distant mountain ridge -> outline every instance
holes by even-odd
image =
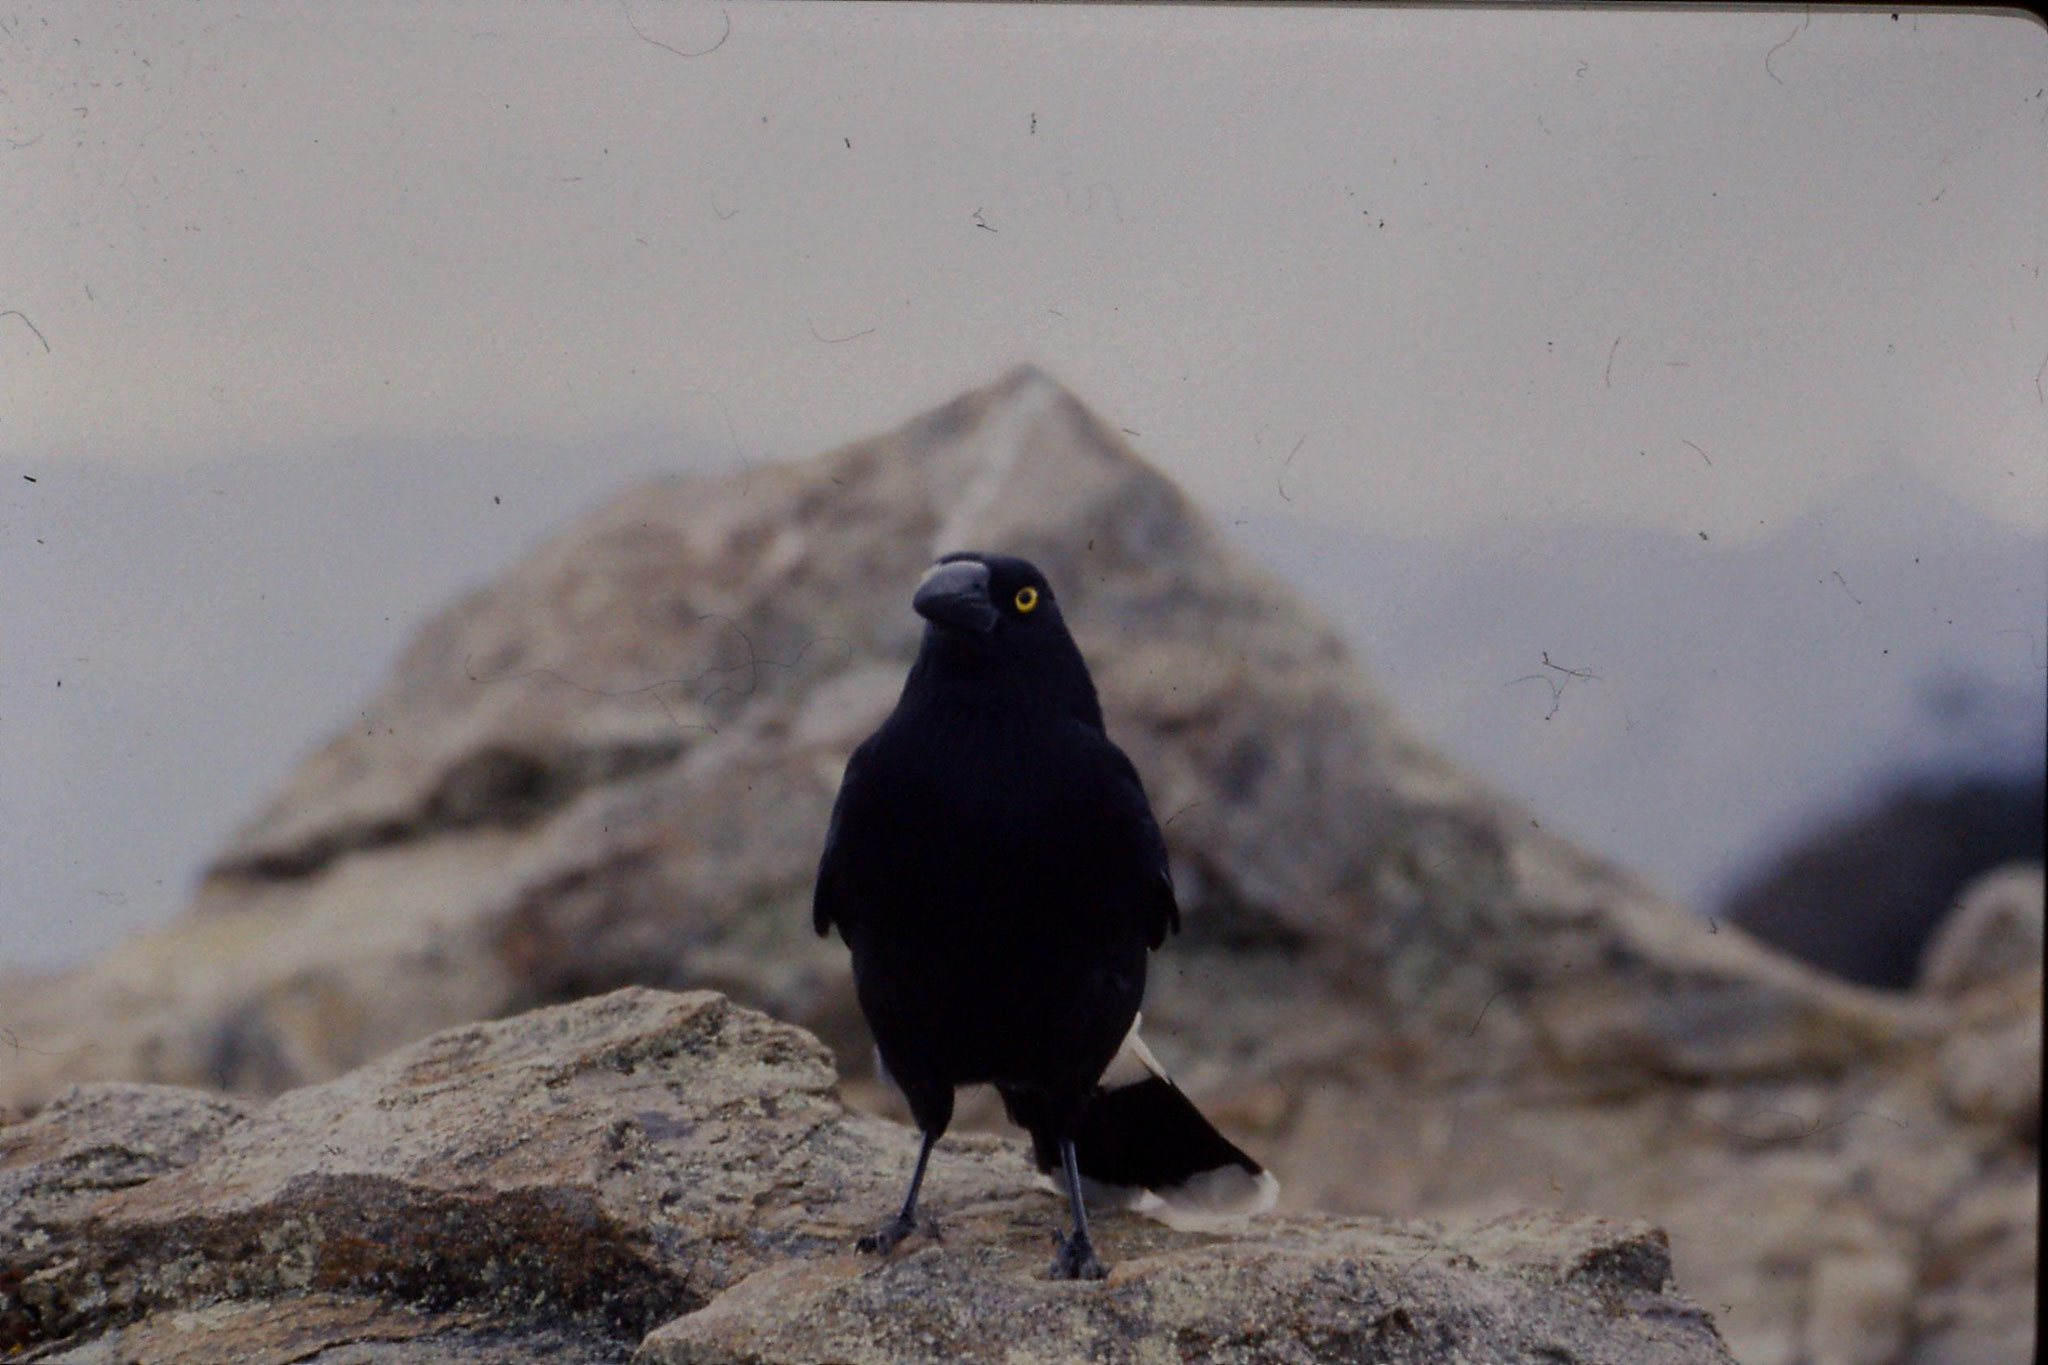
[[[1902,463],[1856,489],[1845,503],[1734,546],[1636,528],[1549,524],[1428,537],[1376,535],[1296,517],[1250,516],[1235,528],[1243,544],[1331,619],[1417,730],[1588,845],[1637,869],[1703,913],[1791,839],[1903,774],[2011,775],[2042,771],[2048,663],[2048,536],[2029,535],[1956,502]]]

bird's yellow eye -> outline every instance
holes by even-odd
[[[1013,600],[1016,608],[1020,613],[1029,613],[1035,608],[1039,600],[1039,593],[1034,587],[1026,586],[1019,589]]]

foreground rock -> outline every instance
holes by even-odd
[[[830,1055],[813,1037],[711,995],[633,990],[440,1034],[344,1077],[253,1108],[188,1090],[130,1085],[85,1086],[0,1135],[0,1351],[65,1362],[328,1359],[434,1361],[549,1360],[704,1362],[1347,1359],[1726,1363],[1709,1318],[1670,1291],[1664,1236],[1646,1226],[1525,1215],[1463,1230],[1313,1216],[1274,1220],[1233,1236],[1177,1234],[1125,1214],[1103,1219],[1098,1239],[1118,1265],[1103,1286],[1043,1279],[1058,1202],[1035,1188],[1018,1143],[979,1137],[948,1143],[933,1167],[930,1204],[948,1220],[943,1243],[914,1243],[887,1263],[849,1253],[850,1238],[889,1205],[916,1148],[910,1132],[840,1104]]]
[[[2019,1363],[2031,1339],[2039,1085],[2040,961],[1963,931],[1922,993],[1886,997],[1833,983],[1659,897],[1622,871],[1573,848],[1408,734],[1316,615],[1235,553],[1177,490],[1057,384],[1025,369],[890,433],[798,464],[639,488],[579,521],[429,625],[369,702],[220,853],[190,915],[61,980],[0,987],[0,1099],[26,1111],[78,1079],[111,1078],[209,1085],[256,1097],[331,1077],[440,1028],[631,984],[714,987],[823,1036],[863,1093],[868,1053],[839,944],[811,936],[806,902],[826,816],[846,754],[891,705],[918,635],[906,591],[935,551],[968,544],[1027,553],[1049,570],[1098,680],[1112,733],[1132,753],[1164,822],[1187,927],[1156,961],[1146,1029],[1175,1075],[1282,1176],[1286,1209],[1479,1220],[1531,1205],[1652,1218],[1675,1233],[1679,1278],[1711,1306],[1747,1365],[1818,1361]]]

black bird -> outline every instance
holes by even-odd
[[[1008,556],[956,552],[939,559],[917,588],[912,605],[929,623],[895,711],[851,756],[832,814],[814,891],[814,925],[821,936],[836,925],[851,951],[857,992],[885,1071],[905,1096],[924,1140],[901,1212],[857,1243],[864,1252],[887,1252],[915,1228],[917,1195],[934,1145],[950,1124],[957,1085],[994,1083],[1011,1118],[1030,1133],[1036,1165],[1068,1193],[1074,1232],[1058,1241],[1054,1278],[1101,1278],[1106,1272],[1090,1245],[1083,1189],[1147,1209],[1171,1224],[1264,1211],[1278,1192],[1272,1176],[1218,1133],[1168,1079],[1135,1032],[1149,954],[1180,924],[1162,836],[1133,765],[1107,736],[1094,686],[1043,573],[1027,561]]]

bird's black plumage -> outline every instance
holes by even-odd
[[[912,601],[929,625],[895,711],[851,756],[832,815],[814,893],[814,925],[821,935],[836,926],[852,952],[857,993],[887,1071],[903,1093],[926,1140],[903,1212],[862,1245],[884,1251],[912,1230],[917,1190],[933,1144],[951,1122],[955,1086],[995,1083],[1014,1118],[1031,1130],[1041,1171],[1058,1164],[1077,1222],[1053,1270],[1062,1276],[1099,1276],[1080,1199],[1082,1178],[1140,1187],[1229,1163],[1268,1182],[1256,1164],[1216,1134],[1158,1072],[1170,1103],[1103,1104],[1105,1072],[1129,1039],[1143,994],[1147,956],[1179,923],[1163,839],[1133,765],[1107,736],[1094,687],[1045,577],[1029,562],[1004,555],[951,554],[933,566]],[[1168,1113],[1158,1161],[1148,1161],[1142,1124]]]

